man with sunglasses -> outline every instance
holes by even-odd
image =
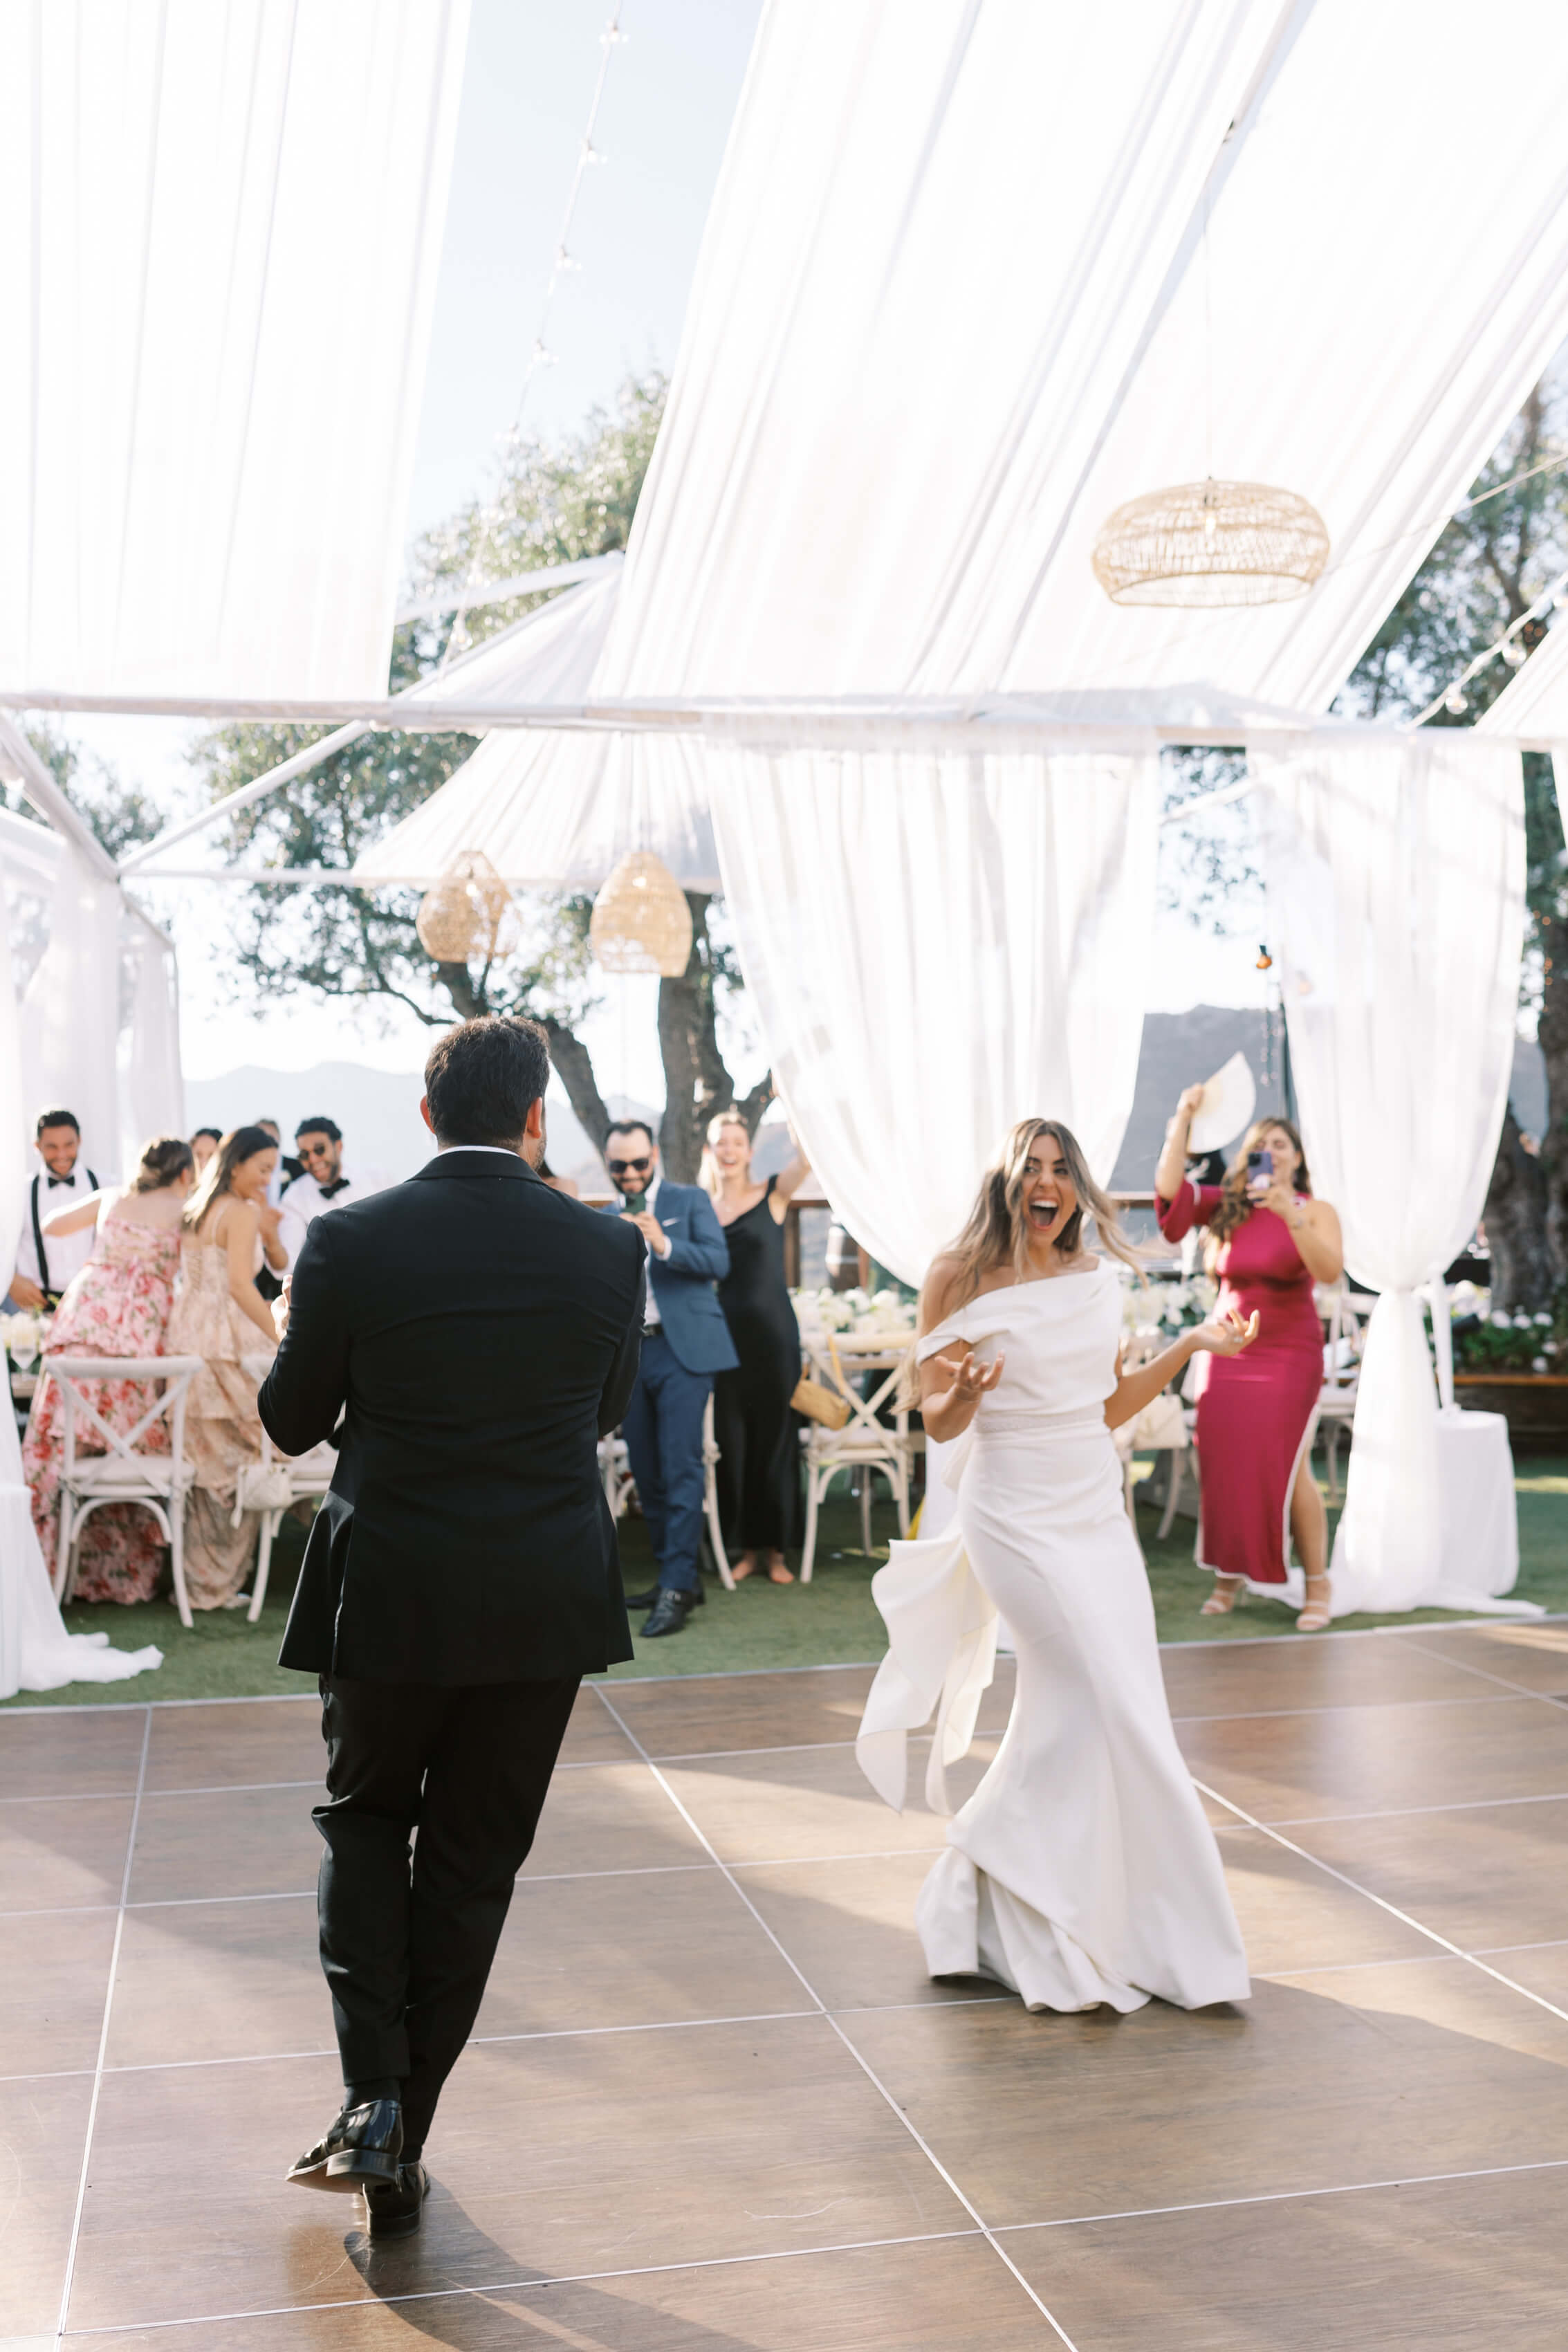
[[[715,1376],[739,1362],[716,1291],[728,1269],[728,1248],[711,1200],[701,1187],[673,1184],[661,1177],[658,1150],[647,1123],[633,1119],[612,1128],[606,1142],[606,1167],[622,1202],[606,1211],[636,1226],[647,1245],[649,1278],[639,1370],[622,1424],[639,1497],[659,1569],[655,1588],[626,1598],[629,1608],[648,1607],[643,1637],[657,1638],[683,1631],[691,1610],[703,1602],[699,1562],[705,1495],[704,1423]]]
[[[313,1117],[301,1121],[296,1132],[297,1152],[303,1170],[282,1191],[279,1203],[282,1218],[280,1233],[291,1269],[297,1263],[310,1224],[322,1213],[385,1190],[385,1181],[377,1171],[345,1171],[341,1129],[327,1117]]]

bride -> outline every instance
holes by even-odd
[[[1030,2009],[1138,2008],[1153,1995],[1188,2009],[1248,1995],[1247,1964],[1214,1839],[1176,1742],[1163,1685],[1146,1571],[1126,1513],[1112,1430],[1141,1412],[1197,1349],[1234,1356],[1258,1328],[1231,1316],[1187,1332],[1146,1367],[1120,1371],[1121,1284],[1113,1265],[1082,1246],[1086,1213],[1106,1251],[1136,1262],[1071,1131],[1057,1122],[1030,1118],[1010,1131],[956,1244],[934,1263],[922,1297],[917,1352],[924,1426],[943,1445],[957,1496],[956,1522],[943,1537],[896,1545],[873,1586],[891,1644],[868,1701],[856,1748],[872,1784],[896,1809],[904,1803],[906,1737],[938,1713],[925,1789],[934,1810],[946,1813],[945,1769],[967,1749],[993,1664],[998,1611],[1017,1646],[1017,1690],[1009,1726],[989,1771],[956,1816],[917,1902],[916,1923],[931,1976],[985,1975],[1016,1990]]]

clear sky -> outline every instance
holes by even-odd
[[[483,488],[497,444],[516,415],[598,70],[612,0],[476,0],[409,520],[411,539]],[[533,377],[522,422],[550,437],[574,430],[634,369],[674,364],[697,249],[760,11],[761,0],[622,0],[622,41],[612,52],[593,142],[604,159],[586,173],[568,247],[578,267],[562,278],[543,333],[556,362]],[[429,1034],[396,1006],[356,1019],[337,1006],[231,1006],[205,975],[221,958],[227,887],[194,883],[149,893],[150,910],[172,924],[181,950],[185,1067],[195,1077],[253,1063],[288,1070],[349,1055],[383,1068],[413,1071],[423,1061]],[[1152,1007],[1257,1001],[1254,946],[1238,935],[1218,941],[1170,916],[1161,921]],[[606,1003],[590,1035],[604,1088],[655,1102],[663,1097],[650,983],[606,981]],[[175,808],[198,804],[180,755],[190,730],[183,722],[123,719],[75,721],[70,732]]]

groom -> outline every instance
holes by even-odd
[[[310,2187],[364,2191],[372,2238],[416,2230],[429,2181],[420,2158],[442,2085],[470,2032],[582,1675],[632,1655],[596,1442],[621,1421],[636,1373],[643,1311],[644,1244],[634,1229],[592,1214],[538,1179],[549,1065],[544,1032],[531,1021],[495,1017],[466,1022],[443,1037],[427,1060],[422,1112],[438,1148],[416,1177],[313,1222],[277,1315],[282,1346],[259,1396],[260,1417],[281,1451],[298,1455],[339,1431],[340,1462],[308,1540],[279,1662],[317,1674],[323,1703],[327,1798],[313,1813],[325,1844],[319,1882],[319,1952],[330,1990],[345,2086],[342,2112],[287,2176]]]

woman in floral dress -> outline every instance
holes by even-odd
[[[225,1135],[184,1209],[181,1285],[168,1334],[167,1352],[204,1358],[204,1370],[192,1382],[184,1427],[185,1454],[195,1469],[185,1513],[183,1565],[188,1595],[193,1611],[237,1606],[256,1554],[261,1513],[254,1508],[235,1511],[240,1470],[261,1457],[262,1431],[256,1406],[258,1381],[245,1368],[246,1356],[272,1358],[277,1344],[271,1311],[256,1285],[267,1244],[277,1245],[279,1213],[267,1202],[267,1188],[278,1160],[278,1145],[264,1129],[248,1125]]]
[[[64,1441],[64,1411],[58,1382],[48,1378],[49,1356],[66,1354],[136,1358],[163,1354],[180,1255],[180,1219],[193,1181],[192,1150],[182,1139],[165,1137],[146,1144],[131,1187],[104,1190],[45,1221],[45,1234],[61,1234],[97,1224],[93,1255],[69,1284],[49,1331],[23,1450],[34,1520],[47,1569],[54,1574],[58,1541],[58,1484]],[[100,1504],[87,1518],[79,1538],[73,1598],[130,1604],[152,1599],[162,1564],[163,1537],[151,1513],[138,1503]],[[106,1425],[120,1434],[133,1429],[157,1401],[157,1384],[130,1379],[81,1384],[81,1391]],[[150,1453],[168,1451],[168,1423],[160,1419],[146,1432],[140,1447]],[[105,1451],[89,1425],[80,1425],[77,1447],[83,1454]]]

